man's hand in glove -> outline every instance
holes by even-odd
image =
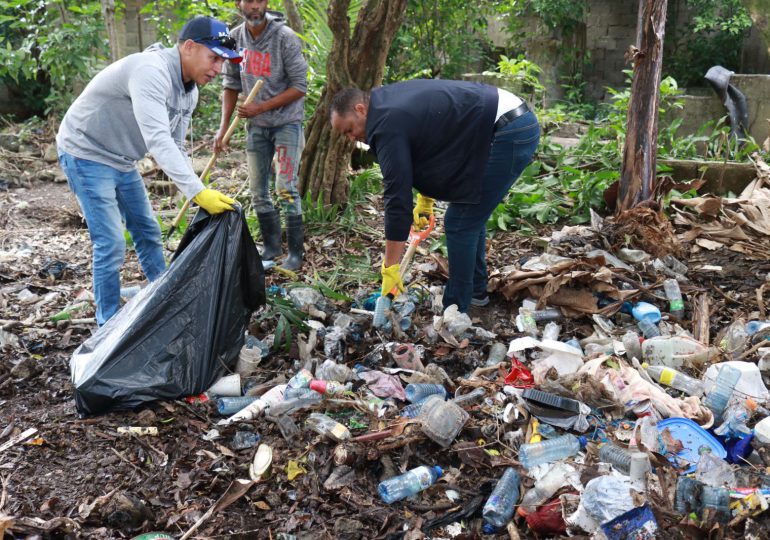
[[[422,195],[418,193],[416,203],[413,210],[413,228],[418,231],[423,229],[428,226],[430,222],[430,218],[433,214],[434,199]]]
[[[400,274],[400,264],[396,264],[389,266],[385,266],[384,261],[381,269],[382,281],[381,295],[384,297],[389,294],[395,286],[399,292],[404,292],[405,289]]]
[[[210,214],[214,215],[227,211],[233,210],[232,204],[235,204],[235,200],[214,189],[205,188],[194,197],[193,201]]]

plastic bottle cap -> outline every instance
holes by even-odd
[[[483,532],[488,535],[489,535],[493,534],[496,530],[496,528],[490,524],[486,523],[483,526]]]
[[[434,467],[433,465],[433,470],[436,472],[438,477],[441,477],[443,474],[443,470],[440,466],[436,465]]]
[[[309,386],[310,389],[317,392],[322,394],[326,392],[327,386],[327,381],[321,380],[314,380],[316,379],[310,381]]]
[[[587,445],[587,438],[584,436],[578,436],[577,438],[581,446],[581,448],[585,448]]]
[[[650,365],[646,362],[643,362],[641,365],[641,366],[643,369],[647,369],[649,366]]]

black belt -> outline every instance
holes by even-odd
[[[525,114],[530,111],[530,109],[527,103],[523,101],[523,103],[514,109],[507,112],[502,115],[495,123],[495,131],[499,130],[515,119]]]

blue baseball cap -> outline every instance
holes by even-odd
[[[203,16],[196,16],[187,22],[182,29],[179,36],[180,41],[184,41],[188,39],[205,46],[211,50],[216,54],[235,63],[239,63],[242,59],[241,55],[236,51],[237,45],[235,39],[230,36],[228,28],[225,24],[211,17]]]

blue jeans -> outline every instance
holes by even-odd
[[[93,289],[97,307],[96,320],[100,326],[107,322],[120,308],[120,269],[124,261],[126,242],[124,234],[124,223],[132,238],[143,272],[150,281],[157,279],[165,269],[160,227],[154,216],[142,179],[136,170],[129,172],[122,172],[103,164],[83,159],[61,152],[59,156],[59,162],[68,179],[68,184],[76,196],[86,220],[93,248]]]
[[[274,182],[278,200],[286,215],[302,215],[301,200],[298,188],[298,170],[301,154],[304,147],[304,132],[300,122],[271,128],[250,127],[248,131],[247,148],[247,160],[249,171],[250,189],[254,208],[257,213],[271,212],[274,208],[269,189]],[[274,155],[276,159],[276,166],[272,167]]]
[[[461,312],[467,312],[472,297],[483,298],[487,295],[486,238],[486,223],[493,211],[502,200],[525,168],[531,161],[539,142],[540,130],[536,117],[531,111],[511,121],[494,133],[489,156],[481,181],[481,196],[478,204],[450,203],[444,220],[447,243],[449,275],[443,298],[444,308],[456,303]]]

